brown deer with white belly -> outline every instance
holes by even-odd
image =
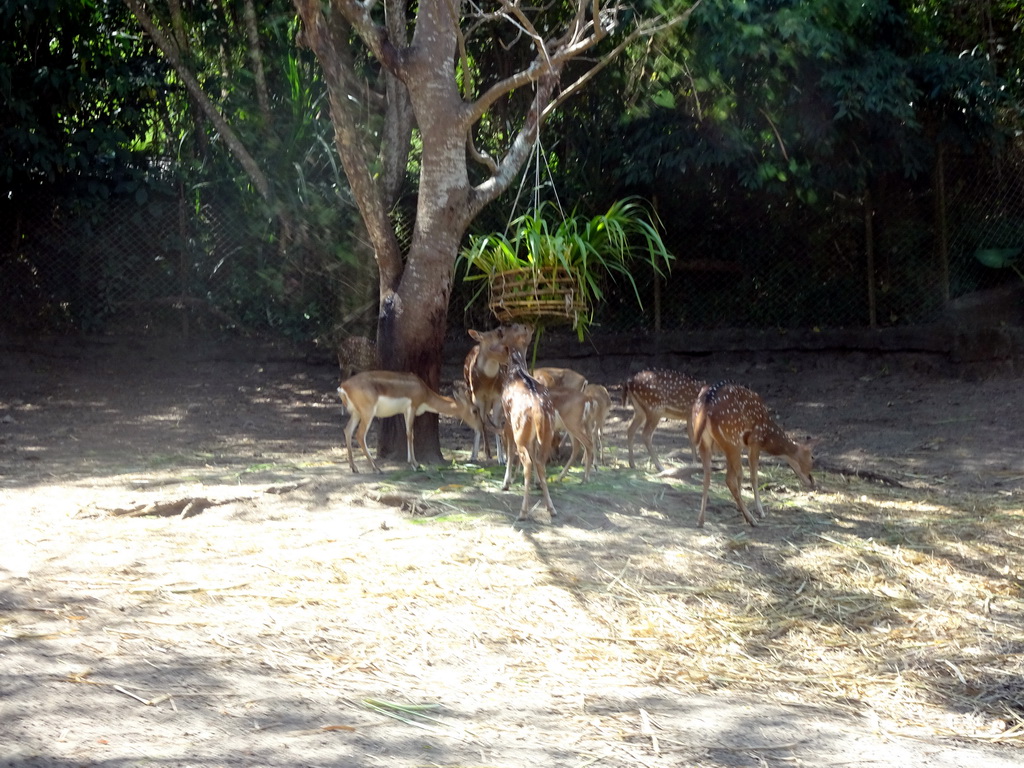
[[[740,512],[749,525],[756,526],[755,521],[746,508],[741,495],[742,469],[742,451],[747,450],[751,481],[757,514],[763,520],[765,513],[760,498],[757,474],[760,453],[783,456],[803,483],[812,490],[816,485],[811,474],[813,441],[798,443],[789,438],[771,416],[761,397],[747,388],[726,381],[702,389],[692,407],[692,438],[702,460],[704,472],[702,501],[697,526],[702,527],[705,521],[710,482],[712,449],[718,447],[726,456],[726,482]]]
[[[412,373],[375,370],[362,372],[342,382],[337,390],[350,417],[345,430],[346,445],[351,472],[357,473],[352,447],[353,433],[374,472],[381,472],[368,450],[365,437],[374,419],[400,415],[404,416],[407,442],[407,461],[414,469],[418,467],[414,451],[414,432],[413,425],[415,417],[428,412],[459,418],[472,426],[477,422],[476,410],[463,391],[455,390],[456,398],[445,397],[432,390],[420,377]]]

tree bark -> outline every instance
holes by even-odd
[[[248,40],[250,61],[253,71],[257,99],[264,124],[264,130],[269,132],[272,128],[272,116],[266,79],[263,64],[263,58],[260,43],[257,18],[253,0],[244,0],[243,7],[243,17]]]

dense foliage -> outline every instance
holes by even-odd
[[[863,206],[879,211],[874,237],[898,243],[888,279],[899,270],[927,304],[935,300],[930,196],[940,163],[960,168],[1019,142],[1024,81],[1024,4],[1016,0],[816,0],[704,0],[688,24],[630,49],[548,121],[542,135],[546,167],[526,184],[588,217],[605,210],[617,199],[636,194],[653,202],[666,226],[665,239],[682,262],[715,261],[727,286],[739,272],[757,274],[719,308],[723,318],[756,303],[768,324],[816,323],[814,306],[857,289],[863,278],[839,262],[866,248],[858,229]],[[358,218],[336,156],[318,66],[296,42],[296,13],[287,1],[265,3],[254,23],[244,14],[249,3],[187,5],[152,3],[142,7],[165,29],[176,30],[174,42],[225,123],[213,123],[124,3],[81,0],[34,0],[0,5],[0,161],[4,322],[28,326],[98,327],[128,304],[188,295],[248,327],[270,327],[304,337],[324,332],[342,317],[354,318],[375,293],[372,257],[360,248]],[[506,39],[468,49],[462,75],[484,87],[519,65]],[[511,103],[498,102],[474,138],[483,151],[514,132]],[[477,220],[478,233],[498,231],[527,209],[512,193]],[[410,213],[417,169],[415,151],[408,169],[409,183],[391,215],[400,221]],[[1011,242],[1024,227],[1016,208],[990,217]],[[250,169],[227,150],[227,127],[253,159]],[[802,302],[778,299],[781,287],[806,281]],[[849,224],[842,237],[807,225],[825,219]],[[894,200],[921,201],[903,220],[888,212]],[[835,322],[863,322],[864,308],[857,304]],[[960,279],[962,291],[989,279],[983,271]],[[380,110],[367,113],[367,133],[379,130]],[[551,5],[552,29],[566,9]],[[683,313],[670,322],[686,325],[695,319]],[[378,77],[368,60],[361,63],[368,78]],[[973,223],[984,241],[984,215]],[[124,232],[110,234],[115,217]]]
[[[668,288],[689,308],[713,292],[722,305],[710,308],[701,302],[704,321],[725,322],[740,318],[766,325],[862,324],[868,317],[863,288],[865,267],[851,268],[845,260],[862,265],[868,237],[899,257],[882,265],[876,283],[912,292],[899,301],[920,310],[915,318],[901,310],[881,313],[896,320],[926,319],[943,300],[943,277],[935,266],[940,223],[933,220],[936,173],[957,173],[970,164],[986,166],[1020,136],[1023,83],[1021,72],[1024,5],[1017,3],[852,1],[705,0],[687,28],[630,58],[612,74],[616,88],[586,94],[559,125],[554,165],[562,172],[555,185],[572,200],[591,199],[595,206],[622,194],[639,194],[656,201],[679,258],[707,268]],[[977,274],[953,289],[968,290],[985,278]],[[687,326],[697,319],[689,313],[671,321]],[[864,232],[865,209],[873,219],[874,232]],[[1024,220],[1010,226],[1024,238]]]

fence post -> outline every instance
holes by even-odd
[[[950,274],[947,219],[946,212],[945,163],[945,152],[944,145],[939,141],[934,172],[936,231],[937,229],[940,289],[944,305],[948,304],[950,297]]]
[[[875,284],[875,265],[873,211],[873,200],[869,186],[866,185],[863,199],[864,213],[864,225],[867,283],[867,292],[869,316],[869,328],[877,328],[877,304]]]

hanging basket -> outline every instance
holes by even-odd
[[[501,323],[518,322],[527,322],[535,324],[571,323],[575,328],[580,317],[587,315],[588,307],[579,289],[576,278],[566,268],[548,267],[515,269],[494,274],[490,279],[490,295],[489,308]]]

